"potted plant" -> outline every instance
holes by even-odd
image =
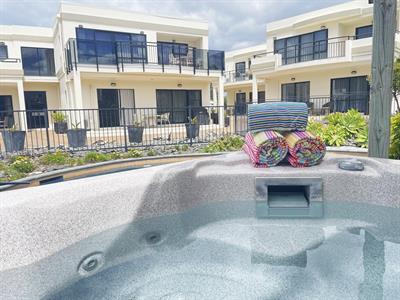
[[[186,135],[187,139],[193,139],[199,136],[199,129],[200,127],[197,120],[197,117],[193,117],[195,118],[189,119],[190,121],[189,123],[185,124],[186,131]]]
[[[139,122],[135,122],[133,125],[129,125],[127,126],[128,130],[128,134],[129,142],[132,143],[142,143],[143,138],[144,126],[141,125],[143,124]]]
[[[71,124],[72,128],[72,129],[67,130],[67,136],[69,147],[76,148],[82,147],[86,146],[87,140],[87,129],[81,128],[79,128],[80,122],[79,122],[75,124]]]
[[[7,129],[2,130],[2,135],[5,147],[6,152],[10,152],[10,153],[14,152],[23,151],[24,147],[25,139],[26,135],[26,131],[21,130],[17,130],[15,126],[12,127]]]
[[[52,113],[52,117],[54,124],[54,130],[56,134],[64,134],[67,132],[68,128],[67,119],[65,115],[63,113],[55,111],[55,112]]]

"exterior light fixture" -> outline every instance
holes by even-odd
[[[111,82],[110,84],[113,88],[114,86],[115,88],[116,84],[115,82]]]
[[[182,88],[183,84],[182,86],[182,83],[178,83],[177,86],[178,88]]]
[[[292,76],[291,81],[295,81],[296,79],[297,78],[293,77]]]
[[[353,75],[357,74],[357,72],[358,71],[354,70],[352,71],[351,72],[352,76]]]
[[[319,28],[322,29],[326,29],[326,27],[327,26],[323,25]]]

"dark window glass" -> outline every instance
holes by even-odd
[[[12,97],[11,95],[0,95],[0,128],[9,128],[13,127],[14,123]]]
[[[235,64],[235,68],[236,76],[243,76],[246,72],[245,62],[239,62]]]
[[[48,124],[47,115],[45,111],[43,111],[47,109],[47,105],[46,92],[42,91],[28,91],[24,92],[26,111],[27,123],[28,129],[37,128],[45,128]]]
[[[210,70],[224,70],[224,53],[223,51],[213,50],[208,50],[208,56],[209,62],[208,60]]]
[[[274,53],[281,54],[282,56],[282,64],[288,64],[317,59],[326,58],[327,56],[327,48],[328,34],[327,30],[322,30],[314,32],[305,34],[297,36],[275,40],[274,45]]]
[[[356,28],[356,39],[360,39],[365,38],[372,37],[373,31],[373,26],[371,25],[367,25],[369,26],[365,26]]]
[[[23,67],[25,75],[40,76],[54,76],[55,74],[54,57],[54,53],[53,49],[39,48],[22,47],[21,50]]]
[[[299,102],[308,102],[310,97],[310,82],[297,82],[299,83],[294,83],[282,84],[282,100],[284,101]]]
[[[355,77],[340,78],[332,79],[331,84],[331,97],[333,101],[331,104],[331,109],[336,112],[345,112],[352,108],[356,109],[361,112],[368,112],[369,98],[369,84],[366,76],[359,76]]]
[[[116,64],[118,55],[118,61],[122,61],[126,63],[139,63],[144,60],[147,61],[146,36],[142,34],[135,34],[91,29],[81,28],[76,28],[78,51],[78,59],[80,63],[97,64]]]
[[[4,59],[8,58],[8,52],[7,45],[3,44],[0,44],[0,59]]]

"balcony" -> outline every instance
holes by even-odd
[[[249,69],[248,69],[244,71],[246,72],[228,71],[224,72],[225,83],[232,83],[241,82],[245,81],[252,80],[252,76]]]
[[[147,42],[108,42],[96,41],[96,42],[80,39],[69,39],[65,49],[66,59],[66,68],[68,73],[81,67],[95,67],[97,72],[107,69],[113,68],[115,72],[121,72],[140,71],[144,72],[149,71],[189,73],[202,73],[219,72],[223,75],[224,67],[224,51],[202,49],[190,47],[184,44],[179,44],[159,42],[155,43]]]
[[[21,60],[18,58],[3,58],[1,59],[0,60],[0,65],[1,75],[7,75],[11,76],[16,75],[23,75],[23,72]]]
[[[274,51],[262,53],[255,55],[252,64],[252,70],[260,68],[267,70],[275,70],[280,67],[288,65],[293,65],[303,63],[303,65],[315,61],[327,60],[327,62],[332,61],[346,57],[349,53],[347,53],[347,45],[354,37],[349,37],[338,37],[325,40],[308,43],[299,44],[283,48],[275,49]]]

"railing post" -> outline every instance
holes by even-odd
[[[49,130],[48,125],[49,127],[48,116],[48,110],[46,109],[44,110],[45,116],[44,120],[45,122],[46,137],[47,143],[47,149],[50,150],[50,143]]]
[[[119,67],[118,52],[118,42],[115,42],[114,49],[115,47],[115,55],[117,70],[117,72],[120,72]]]
[[[234,109],[234,113],[235,127],[235,134],[237,134],[237,111],[235,106]],[[224,117],[224,121],[225,123],[225,119]]]
[[[120,44],[120,48],[121,62],[122,72],[124,72],[124,61],[123,52],[122,41]]]
[[[126,118],[125,113],[125,109],[124,107],[120,108],[122,109],[123,128],[124,134],[124,147],[126,153],[128,151],[127,134]]]
[[[207,53],[207,73],[209,76],[209,51],[207,50],[206,49]]]
[[[181,66],[181,50],[180,52],[181,48],[181,45],[178,45],[179,55],[178,54],[179,62],[179,72],[182,73]]]
[[[76,41],[74,38],[73,42],[74,46],[73,44],[74,58],[75,70],[77,70],[77,57],[76,52],[77,54],[77,48]]]
[[[163,47],[163,43],[160,43],[161,47],[161,57],[162,69],[163,74],[164,72],[164,56]]]
[[[189,129],[190,141],[190,145],[191,147],[193,143],[192,136],[192,115],[191,106],[190,103],[188,107],[189,109]]]
[[[142,55],[142,64],[143,72],[145,72],[145,57],[144,52],[145,46],[146,48],[146,54],[147,52],[147,45],[143,42],[141,42],[142,46],[141,57]]]
[[[196,74],[196,48],[192,48],[193,54],[193,74]]]

